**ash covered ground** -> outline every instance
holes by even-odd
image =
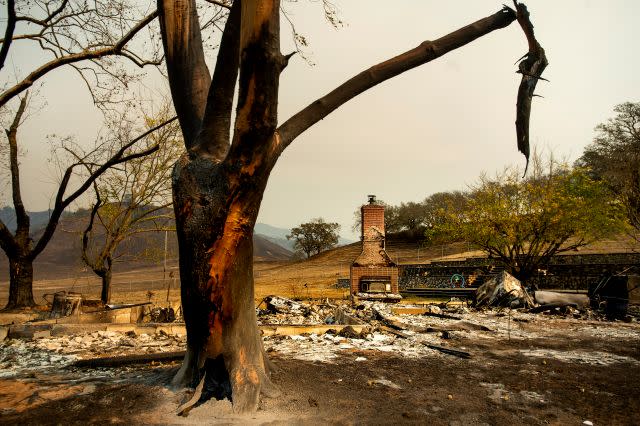
[[[0,405],[3,421],[42,424],[132,423],[137,424],[386,424],[390,423],[459,425],[466,424],[580,424],[586,420],[596,424],[637,424],[640,411],[640,322],[604,321],[591,311],[570,310],[560,315],[533,314],[520,310],[474,310],[464,307],[442,309],[435,306],[424,309],[428,314],[406,314],[392,305],[365,302],[355,307],[299,303],[282,309],[259,307],[259,321],[263,324],[326,324],[324,334],[271,335],[263,337],[265,348],[277,367],[272,380],[282,391],[279,397],[262,399],[258,413],[246,416],[234,415],[229,401],[209,401],[193,409],[187,418],[175,416],[176,407],[189,395],[166,386],[180,362],[155,363],[114,368],[82,368],[73,365],[76,360],[125,355],[183,351],[186,338],[165,333],[145,334],[103,331],[28,340],[8,339],[0,343]],[[338,326],[336,319],[344,314],[360,323],[351,327]],[[401,305],[405,312],[413,307]]]

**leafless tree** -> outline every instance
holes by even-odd
[[[69,205],[93,185],[98,178],[112,167],[150,154],[158,150],[158,144],[137,151],[132,149],[136,143],[155,131],[174,121],[175,117],[155,126],[129,141],[110,151],[105,151],[104,146],[99,146],[64,169],[51,211],[49,219],[40,238],[36,241],[32,240],[30,219],[22,200],[18,162],[18,129],[27,104],[26,94],[21,101],[11,126],[5,130],[10,148],[10,166],[12,198],[16,217],[16,229],[13,234],[0,219],[0,246],[5,252],[9,260],[10,279],[9,286],[9,298],[6,309],[22,308],[35,305],[32,290],[33,278],[33,261],[44,249],[52,237],[62,214]],[[85,169],[89,158],[102,158],[100,163],[93,162],[90,171],[73,191],[69,189],[70,182],[76,171]]]
[[[498,12],[433,41],[425,41],[417,47],[363,71],[282,123],[278,121],[278,89],[280,76],[291,56],[280,53],[280,0],[237,0],[233,2],[222,36],[214,71],[211,75],[206,65],[195,1],[158,0],[162,37],[173,98],[188,152],[177,163],[174,172],[174,205],[179,245],[183,311],[187,329],[187,352],[182,366],[174,380],[174,384],[192,386],[206,380],[206,388],[216,397],[230,397],[237,412],[256,410],[260,393],[270,391],[269,362],[264,352],[255,316],[252,264],[252,233],[269,175],[281,153],[302,133],[352,98],[386,80],[437,58],[495,30],[503,28],[518,20],[529,42],[529,50],[518,67],[522,75],[517,103],[516,124],[518,148],[527,156],[529,152],[528,126],[531,101],[536,84],[547,63],[543,50],[536,40],[526,7],[514,1],[515,9],[505,7]],[[239,84],[233,135],[229,135],[236,80]]]
[[[146,38],[141,36],[157,17],[155,7],[148,11],[140,10],[137,2],[126,0],[96,0],[92,1],[76,0],[8,0],[2,3],[6,9],[6,26],[0,44],[0,115],[9,117],[5,132],[8,150],[0,151],[0,158],[5,161],[0,169],[9,176],[10,185],[17,226],[15,233],[11,233],[4,224],[0,222],[0,245],[10,259],[10,293],[7,308],[18,308],[34,305],[32,291],[33,261],[49,241],[65,208],[91,186],[95,179],[110,167],[149,152],[150,149],[132,152],[133,142],[101,158],[102,162],[74,190],[67,193],[74,174],[82,168],[78,162],[64,168],[48,224],[37,242],[32,241],[29,217],[22,199],[18,158],[19,144],[18,130],[27,115],[28,91],[44,81],[50,73],[63,69],[78,74],[89,90],[96,104],[106,111],[113,102],[121,102],[125,92],[137,75],[132,68],[161,63],[162,58],[156,31],[151,30]],[[37,61],[36,65],[22,66],[25,58]],[[16,67],[6,67],[7,61],[13,62]]]
[[[104,303],[110,303],[112,269],[113,263],[126,253],[129,260],[135,256],[119,249],[123,242],[139,234],[175,229],[171,207],[171,173],[173,165],[182,152],[183,147],[178,124],[174,122],[151,134],[141,142],[146,150],[159,146],[158,150],[148,156],[128,161],[105,172],[94,184],[96,201],[91,211],[88,224],[82,234],[82,260],[102,280],[101,299]],[[115,144],[121,145],[131,139],[132,126],[121,127],[122,120],[118,120],[109,126]],[[168,107],[155,118],[147,118],[146,123],[149,128],[169,119]],[[89,162],[86,166],[90,173],[95,166]]]
[[[6,0],[7,21],[4,38],[0,39],[0,69],[3,73],[4,86],[0,95],[0,109],[52,72],[63,67],[70,68],[79,75],[86,84],[97,104],[116,99],[136,75],[126,68],[125,61],[116,61],[123,57],[127,62],[141,68],[151,64],[159,65],[162,59],[153,38],[136,37],[158,16],[155,8],[147,13],[140,10],[136,3],[126,0],[109,1],[105,0],[86,1],[78,0],[65,0],[49,1],[45,0],[25,1]],[[40,58],[42,62],[18,76],[6,72],[5,63],[7,59],[27,52],[31,57]],[[13,53],[19,43],[19,50]]]

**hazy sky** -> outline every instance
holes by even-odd
[[[514,62],[526,52],[528,45],[516,22],[435,61],[392,79],[351,101],[298,138],[282,156],[271,176],[258,221],[287,228],[316,217],[341,223],[343,236],[355,238],[351,231],[354,210],[372,193],[391,204],[421,200],[433,192],[467,188],[484,170],[491,173],[511,164],[524,164],[524,157],[517,152],[514,128],[516,92],[520,80]],[[594,136],[593,128],[613,115],[613,106],[626,101],[640,102],[640,75],[635,45],[640,38],[640,2],[573,0],[569,1],[533,0],[527,2],[539,41],[545,47],[550,64],[544,74],[551,83],[541,82],[536,92],[545,97],[534,99],[531,121],[532,145],[573,161]],[[499,10],[503,2],[482,0],[459,2],[408,0],[394,2],[374,0],[334,0],[346,27],[336,30],[323,19],[320,2],[284,3],[298,30],[310,40],[307,53],[316,66],[310,66],[296,55],[281,77],[280,122],[364,68],[414,47],[422,41],[439,37]],[[26,123],[20,134],[28,152],[22,161],[25,200],[29,210],[46,210],[52,198],[54,174],[48,170],[46,134],[75,134],[79,140],[92,140],[99,125],[100,114],[92,107],[88,95],[67,72],[60,71],[46,80],[40,94],[48,99],[46,105]],[[32,59],[24,55],[13,58],[10,66],[27,68]],[[283,53],[291,51],[291,40],[283,21]],[[5,192],[0,200],[6,204],[10,198]]]

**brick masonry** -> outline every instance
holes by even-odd
[[[354,261],[350,269],[350,289],[352,294],[367,292],[362,286],[364,282],[370,282],[385,286],[384,292],[399,294],[398,279],[398,267],[387,254],[385,248],[385,235],[384,206],[371,203],[361,207],[361,228],[362,252]]]

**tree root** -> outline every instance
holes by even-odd
[[[232,356],[227,364],[222,354],[214,359],[206,359],[202,368],[198,368],[198,357],[195,350],[188,349],[181,367],[171,382],[174,389],[195,387],[195,393],[190,399],[178,408],[177,415],[186,416],[191,409],[200,405],[211,399],[221,400],[227,399],[232,402],[234,412],[239,413],[256,412],[261,396],[269,398],[278,397],[281,393],[280,389],[274,385],[269,377],[269,373],[276,368],[262,350],[264,368],[260,365],[247,365]]]

